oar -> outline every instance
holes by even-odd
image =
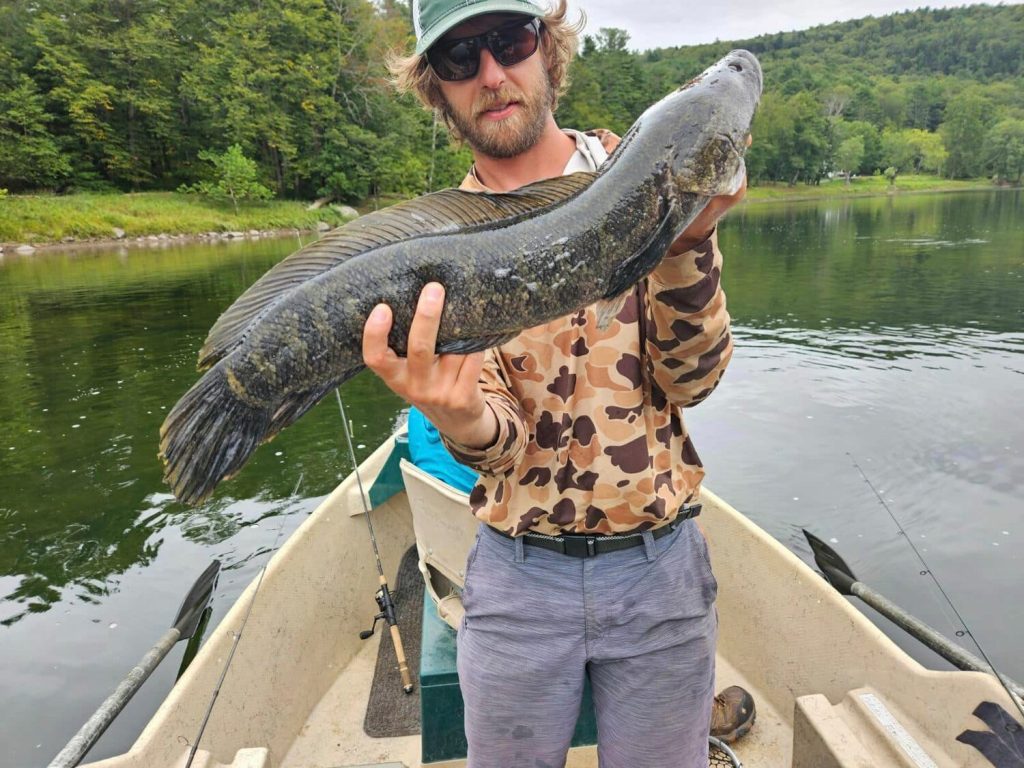
[[[171,627],[133,669],[53,760],[48,768],[70,768],[77,766],[91,748],[176,643],[180,640],[192,638],[203,614],[212,597],[221,566],[215,559],[200,576],[184,599]]]
[[[1024,698],[1024,686],[1001,674],[995,672],[989,664],[947,638],[939,632],[857,579],[850,568],[836,551],[824,542],[804,529],[803,533],[811,547],[815,561],[828,582],[841,594],[856,596],[961,670],[986,672],[1001,680],[1012,694],[1019,698]]]

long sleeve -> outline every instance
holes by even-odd
[[[508,381],[497,348],[487,350],[479,381],[486,401],[497,417],[498,431],[495,441],[485,448],[475,448],[459,444],[442,434],[443,442],[457,461],[483,474],[498,475],[508,473],[518,464],[526,449],[529,433],[522,409],[509,390]]]
[[[719,282],[722,259],[714,236],[685,252],[681,240],[673,244],[655,271],[630,291],[612,323],[599,323],[595,304],[526,331],[486,354],[481,380],[488,404],[498,417],[498,435],[490,446],[476,450],[444,439],[456,459],[482,472],[468,502],[478,519],[512,536],[531,531],[552,535],[571,533],[616,534],[648,529],[669,522],[684,504],[697,499],[705,470],[687,432],[679,406],[697,404],[713,390],[732,353],[729,320]],[[612,152],[619,139],[605,130],[586,135],[575,133],[578,151],[599,167],[602,152]],[[463,190],[487,191],[473,170],[462,183]]]
[[[647,280],[644,304],[646,324],[646,350],[653,381],[669,402],[682,407],[689,407],[702,401],[715,389],[731,357],[733,347],[725,295],[720,283],[723,258],[717,246],[717,229],[708,239],[688,251],[680,252],[673,247]]]

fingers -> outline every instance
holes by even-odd
[[[367,366],[377,373],[388,387],[397,394],[427,413],[433,414],[435,423],[451,422],[455,429],[460,422],[477,419],[483,409],[483,397],[479,383],[484,357],[483,352],[466,355],[451,354],[438,356],[435,350],[444,302],[444,289],[439,283],[429,283],[421,292],[409,331],[406,357],[400,357],[388,346],[389,336],[394,320],[393,311],[385,304],[377,305],[367,318],[363,333],[363,358]]]
[[[411,377],[428,376],[436,361],[436,343],[444,302],[444,288],[438,283],[428,283],[421,292],[417,305],[416,312],[410,327],[407,345],[408,370]]]
[[[392,313],[390,307],[385,304],[379,304],[371,312],[364,326],[362,342],[362,351],[365,364],[386,380],[390,378],[395,367],[399,362],[398,356],[388,347],[388,337],[393,321]]]
[[[453,354],[445,354],[438,357],[435,364],[438,377],[442,379],[453,383],[456,382],[465,359],[463,355]]]
[[[485,356],[483,351],[456,358],[460,365],[455,381],[454,390],[457,397],[462,401],[466,400],[479,390],[479,381]]]

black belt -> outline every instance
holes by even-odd
[[[521,535],[525,545],[534,546],[574,557],[583,558],[592,557],[599,554],[631,548],[643,544],[643,533],[633,533],[604,535],[564,534],[560,536],[552,536],[529,532]],[[651,531],[653,538],[658,539],[674,531],[681,523],[698,515],[702,508],[701,504],[683,505],[676,517],[669,523]],[[497,533],[507,538],[515,538],[495,528],[491,528]]]

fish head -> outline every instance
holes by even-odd
[[[708,197],[736,193],[742,184],[745,176],[744,156],[754,115],[762,92],[762,71],[757,58],[746,50],[734,50],[689,83],[670,94],[657,105],[667,112],[658,122],[666,132],[665,145],[669,152],[667,173],[677,194],[695,194]]]

